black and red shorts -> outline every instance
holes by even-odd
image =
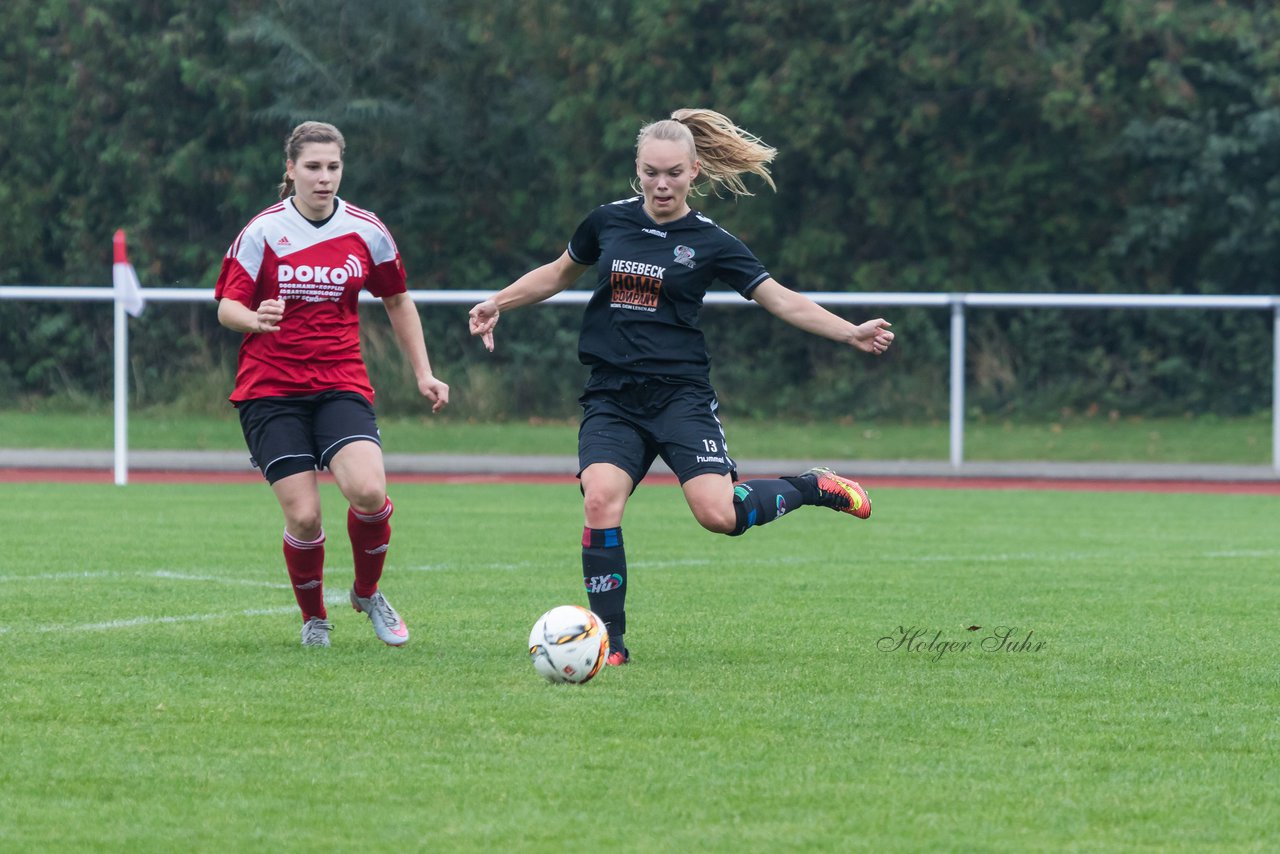
[[[237,407],[252,466],[259,468],[269,484],[296,473],[327,468],[334,455],[344,446],[356,441],[372,441],[380,445],[380,435],[373,406],[361,394],[345,391],[330,391],[306,396],[261,398],[239,402]]]

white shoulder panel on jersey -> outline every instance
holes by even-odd
[[[368,247],[374,264],[378,265],[394,260],[398,253],[398,249],[390,232],[375,214],[345,202],[338,216],[345,216],[352,224],[352,230],[360,235]]]
[[[261,269],[265,251],[269,250],[279,259],[345,234],[356,234],[367,245],[374,266],[393,260],[398,251],[391,234],[374,214],[339,200],[339,208],[333,219],[323,227],[317,228],[309,222],[286,200],[266,209],[249,222],[228,251],[228,257],[234,257],[251,277],[256,279]]]
[[[282,201],[266,209],[253,218],[243,229],[231,245],[227,253],[227,258],[233,258],[240,263],[250,277],[256,279],[261,268],[264,255],[263,230],[266,223],[279,218],[281,213],[285,211],[285,202]]]
[[[714,226],[725,234],[737,240],[736,236],[707,216],[700,212],[695,212],[695,217],[702,222]]]

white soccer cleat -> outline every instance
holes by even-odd
[[[387,601],[379,590],[367,598],[358,597],[353,587],[349,595],[353,609],[368,615],[378,639],[390,646],[401,646],[409,640],[408,628],[398,613]]]
[[[327,620],[317,617],[313,617],[304,623],[301,630],[301,646],[329,647],[332,624]]]

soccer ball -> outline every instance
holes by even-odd
[[[530,658],[535,670],[550,682],[584,684],[599,672],[609,653],[609,639],[604,621],[594,613],[586,608],[574,605],[562,605],[547,611],[535,623],[530,634],[529,645]]]

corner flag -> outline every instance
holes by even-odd
[[[113,239],[114,252],[113,275],[113,285],[116,297],[121,302],[130,316],[137,317],[144,311],[145,301],[135,268],[128,262],[124,230],[117,230]]]

